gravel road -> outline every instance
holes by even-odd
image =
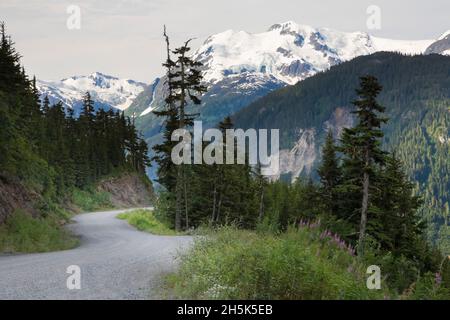
[[[162,274],[173,271],[176,265],[176,253],[187,248],[192,242],[192,237],[184,236],[175,237],[171,236],[159,236],[137,231],[125,221],[117,219],[116,215],[125,210],[116,211],[89,213],[79,215],[74,218],[75,223],[69,226],[81,239],[80,246],[72,250],[48,253],[19,255],[0,255],[0,299],[138,299],[159,298]],[[81,289],[68,290],[67,279],[72,275],[67,272],[67,268],[73,265],[80,266]]]

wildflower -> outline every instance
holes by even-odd
[[[435,282],[438,286],[440,285],[442,281],[442,277],[440,273],[436,273],[435,276]]]

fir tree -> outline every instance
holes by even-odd
[[[198,96],[206,92],[206,87],[201,84],[202,76],[200,71],[201,63],[194,61],[189,55],[190,48],[189,45],[191,39],[185,42],[183,46],[171,51],[170,46],[169,38],[164,27],[164,35],[167,47],[167,59],[165,65],[167,72],[167,77],[168,95],[166,98],[166,110],[156,114],[160,116],[167,117],[172,123],[176,118],[179,122],[175,129],[187,129],[192,125],[195,115],[187,113],[186,110],[188,103],[199,104],[202,102]],[[185,229],[189,228],[189,217],[187,181],[187,171],[184,165],[179,165],[176,169],[176,183],[175,187],[176,199],[176,209],[175,226],[177,230],[181,229],[182,216],[184,215]],[[156,148],[161,152],[167,152],[171,144],[167,139],[162,145]],[[160,157],[158,161],[163,162],[169,160],[168,153]],[[175,55],[176,59],[172,61],[171,53]],[[166,169],[171,165],[165,164]],[[165,134],[166,138],[169,135]]]
[[[318,171],[320,177],[321,185],[321,193],[322,197],[325,201],[324,205],[327,211],[332,215],[338,215],[338,203],[336,187],[337,187],[339,183],[341,178],[341,174],[336,153],[336,147],[334,143],[333,132],[329,130],[322,153],[322,161]]]
[[[357,115],[359,123],[353,128],[349,129],[344,129],[344,133],[342,141],[342,151],[347,154],[347,159],[343,161],[348,161],[357,166],[356,171],[361,172],[362,187],[360,191],[362,196],[360,214],[361,218],[360,221],[358,245],[358,254],[363,257],[364,251],[364,245],[366,233],[367,219],[370,203],[370,177],[374,172],[375,165],[384,163],[386,153],[381,150],[381,143],[380,141],[383,136],[380,126],[388,120],[377,115],[386,109],[378,103],[376,99],[382,88],[375,77],[371,76],[365,76],[360,79],[360,88],[355,91],[359,98],[353,103],[357,110],[353,113]]]

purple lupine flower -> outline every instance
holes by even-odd
[[[435,283],[438,285],[440,285],[442,281],[442,277],[440,273],[436,273],[435,276]]]

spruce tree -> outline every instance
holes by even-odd
[[[379,218],[381,228],[373,231],[384,250],[392,252],[397,256],[405,255],[409,258],[414,258],[416,251],[416,245],[421,239],[425,226],[418,215],[417,210],[422,203],[421,198],[413,194],[414,186],[408,179],[405,174],[401,163],[395,154],[386,156],[385,165],[382,169],[377,181],[379,194],[375,194],[375,204],[380,210],[382,214]]]
[[[386,109],[378,103],[376,99],[382,88],[375,77],[371,76],[365,76],[360,78],[360,87],[356,91],[358,98],[353,103],[356,108],[354,112],[358,119],[358,123],[354,128],[344,129],[343,135],[341,141],[341,150],[345,155],[343,166],[349,176],[348,187],[350,187],[349,191],[357,191],[357,195],[361,195],[360,214],[360,221],[358,243],[358,255],[364,256],[364,246],[368,215],[370,208],[370,177],[373,176],[377,164],[384,164],[386,153],[381,150],[381,138],[384,136],[380,126],[388,120],[379,116]]]
[[[322,161],[318,171],[321,183],[321,190],[320,190],[322,197],[325,201],[324,200],[324,205],[328,213],[335,216],[338,214],[338,203],[336,187],[337,187],[340,181],[341,177],[341,173],[336,152],[336,147],[334,141],[333,134],[331,130],[329,130],[326,139],[322,152]]]
[[[174,50],[170,50],[170,42],[164,27],[164,35],[167,47],[167,59],[164,65],[167,71],[166,75],[167,77],[168,95],[165,100],[166,102],[166,110],[157,112],[157,115],[165,117],[170,121],[177,119],[178,123],[175,129],[188,129],[193,124],[193,120],[196,115],[187,113],[186,109],[189,103],[197,104],[201,104],[200,95],[206,92],[206,87],[201,84],[202,78],[200,69],[201,63],[194,61],[189,55],[190,48],[189,45],[192,39],[186,41],[184,45]],[[181,229],[182,216],[184,216],[185,228],[189,228],[188,189],[186,166],[182,164],[177,167],[175,191],[176,195],[176,208],[175,227],[177,230]],[[159,151],[166,152],[171,145],[166,139],[163,146],[158,147]],[[160,156],[159,161],[168,161],[168,154]],[[172,61],[171,54],[175,55],[176,59]]]

